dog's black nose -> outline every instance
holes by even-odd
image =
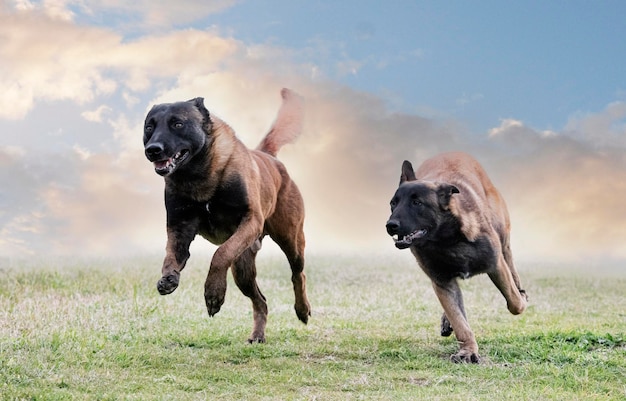
[[[389,235],[392,235],[397,234],[400,225],[399,222],[396,220],[389,220],[386,224],[386,228]]]
[[[164,148],[162,144],[157,142],[158,143],[152,143],[146,146],[145,149],[145,153],[148,159],[152,161],[157,160],[158,160],[163,153],[164,152]]]

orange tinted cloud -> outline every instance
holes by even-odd
[[[105,29],[76,26],[70,19],[50,18],[41,15],[0,13],[0,36],[13,39],[0,42],[0,59],[7,60],[0,78],[0,122],[12,120],[1,133],[0,172],[3,187],[0,196],[0,254],[52,253],[102,255],[163,250],[165,238],[162,178],[158,177],[144,157],[141,141],[143,117],[152,104],[203,96],[209,110],[229,123],[248,146],[255,147],[270,126],[280,105],[280,87],[291,87],[305,97],[307,115],[303,134],[295,144],[287,146],[278,154],[302,190],[307,211],[306,230],[310,252],[363,249],[396,252],[383,227],[389,214],[388,201],[397,187],[401,162],[407,158],[415,165],[441,151],[464,150],[477,156],[507,200],[512,218],[512,234],[515,257],[581,260],[588,257],[626,259],[626,208],[625,103],[613,103],[597,113],[574,116],[563,129],[544,133],[515,120],[505,120],[487,133],[469,134],[460,123],[424,118],[418,115],[391,113],[380,98],[344,87],[311,73],[316,66],[292,63],[289,50],[269,46],[251,47],[209,31],[186,30],[144,36],[128,41]],[[86,121],[107,135],[106,145],[89,130],[71,140],[21,128],[20,121],[45,118],[47,103],[66,100],[84,106],[81,111],[64,117],[68,128],[82,127]],[[117,93],[126,100],[116,104],[110,97]],[[38,149],[25,147],[20,141],[41,145]],[[46,144],[55,145],[55,151],[45,151]],[[141,110],[130,108],[142,99]],[[50,34],[35,35],[43,29]]]

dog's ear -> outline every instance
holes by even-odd
[[[405,160],[402,165],[401,171],[400,184],[401,184],[407,181],[412,181],[416,180],[416,177],[413,168],[412,164],[409,161]]]
[[[447,183],[443,183],[438,186],[437,191],[437,196],[439,205],[442,210],[449,210],[450,206],[450,200],[452,195],[456,193],[460,193],[459,189],[455,186]]]
[[[208,109],[204,106],[204,98],[202,97],[197,97],[197,98],[189,100],[188,102],[192,103],[201,113],[203,117],[203,124],[202,124],[204,129],[206,133],[210,132],[210,127],[211,123],[210,116]]]
[[[189,100],[188,102],[193,103],[196,108],[201,112],[203,116],[207,119],[209,118],[209,112],[204,105],[204,98],[201,97],[197,97],[197,98]]]

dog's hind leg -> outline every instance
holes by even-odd
[[[265,342],[265,329],[267,320],[268,310],[265,296],[261,293],[256,280],[256,264],[255,260],[257,252],[260,248],[260,239],[250,248],[246,249],[238,259],[234,262],[232,272],[235,283],[244,295],[250,298],[252,302],[254,323],[252,332],[248,340],[251,343],[257,342],[261,343]]]
[[[528,297],[525,290],[521,286],[521,281],[518,274],[513,261],[513,258],[508,239],[502,244],[502,250],[505,261],[511,273],[513,280],[521,295],[528,301]]]
[[[311,313],[311,309],[306,292],[306,276],[304,272],[304,260],[305,238],[303,229],[304,219],[304,207],[301,195],[294,183],[289,180],[285,172],[284,181],[273,216],[266,223],[266,229],[271,238],[277,243],[288,259],[292,273],[292,281],[295,297],[294,309],[299,319],[306,324]]]
[[[449,320],[444,312],[442,315],[441,320],[441,327],[440,332],[441,336],[446,337],[450,336],[452,334],[453,330]]]
[[[495,271],[488,273],[489,276],[492,281],[500,291],[507,301],[507,307],[510,312],[515,315],[520,314],[525,310],[527,303],[527,297],[524,290],[519,289],[519,278],[518,278],[514,268],[508,265],[504,255],[500,255]]]
[[[304,233],[300,230],[298,236],[298,240],[294,246],[293,253],[286,252],[287,256],[292,272],[292,281],[295,298],[294,308],[299,319],[306,324],[311,313],[311,309],[306,292],[306,276],[304,272]]]
[[[306,324],[311,313],[311,309],[306,292],[306,276],[304,272],[304,249],[305,241],[304,234],[300,225],[299,232],[292,237],[288,236],[273,236],[272,238],[284,252],[289,262],[292,273],[292,281],[295,298],[294,308],[299,320]]]

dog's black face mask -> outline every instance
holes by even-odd
[[[387,233],[393,237],[397,248],[404,249],[414,245],[419,246],[420,242],[428,240],[431,236],[435,236],[440,227],[444,223],[446,215],[449,214],[449,205],[452,194],[460,192],[455,186],[444,183],[435,183],[417,180],[409,162],[405,162],[399,186],[390,203],[391,209],[391,215],[386,224]]]
[[[400,186],[394,195],[390,203],[392,214],[387,222],[386,227],[388,234],[394,237],[396,247],[400,249],[405,249],[428,236],[436,227],[438,219],[436,213],[439,208],[436,204],[432,205],[433,190],[426,185],[417,183],[407,183]]]
[[[202,98],[197,98],[190,101],[156,105],[150,110],[145,119],[143,139],[145,154],[149,161],[153,162],[156,173],[162,176],[169,176],[177,170],[182,168],[206,145],[210,126],[209,114],[204,106]]]

